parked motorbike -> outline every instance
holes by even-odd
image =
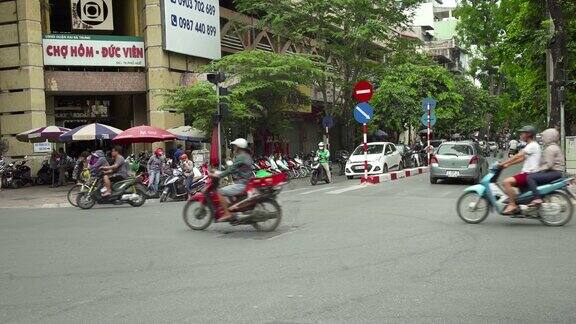
[[[562,178],[551,183],[539,186],[538,190],[542,194],[544,202],[541,206],[527,206],[534,198],[533,192],[529,191],[520,192],[516,200],[520,207],[517,214],[509,216],[513,218],[525,218],[538,220],[544,224],[550,226],[560,226],[564,225],[570,221],[574,208],[572,203],[573,195],[567,188],[573,178]],[[485,220],[491,209],[501,214],[510,200],[497,183],[498,178],[502,169],[494,165],[486,176],[481,180],[480,184],[475,185],[467,188],[457,202],[457,209],[458,215],[465,223],[478,224]]]
[[[277,228],[281,221],[282,215],[281,207],[276,200],[276,197],[286,182],[286,174],[280,173],[270,177],[260,178],[254,178],[248,183],[246,192],[239,196],[235,197],[228,210],[236,215],[229,222],[232,226],[243,225],[250,225],[259,231],[273,231]],[[194,230],[205,230],[213,221],[217,221],[223,217],[223,211],[217,190],[219,186],[219,178],[213,177],[208,177],[204,191],[191,195],[183,210],[183,219],[187,226]]]
[[[183,200],[187,198],[188,192],[185,186],[186,178],[181,167],[172,170],[172,175],[168,176],[164,182],[162,192],[160,195],[160,202],[166,202],[169,197],[172,200]]]
[[[52,173],[49,166],[49,162],[48,160],[44,160],[41,167],[38,171],[36,177],[36,185],[41,185],[52,184]]]
[[[318,181],[322,181],[323,180],[327,183],[329,183],[328,175],[326,173],[323,166],[319,163],[319,161],[318,157],[315,157],[311,166],[312,170],[312,175],[311,173],[310,181],[312,185],[316,185]]]
[[[3,187],[9,187],[15,189],[22,187],[28,184],[32,185],[33,181],[31,177],[31,169],[26,165],[27,161],[26,159],[16,162],[12,162],[5,166],[4,169],[2,178],[3,182]]]
[[[120,205],[124,203],[127,203],[134,207],[139,207],[143,205],[146,199],[145,190],[138,182],[137,178],[133,177],[129,177],[128,179],[112,183],[112,194],[109,196],[102,197],[103,183],[102,178],[94,179],[89,186],[88,190],[77,195],[77,205],[82,209],[91,209],[96,203],[101,204],[111,204]]]
[[[402,164],[403,164],[405,168],[412,168],[419,167],[420,165],[420,157],[419,153],[415,152],[413,149],[407,148],[402,154]]]
[[[345,167],[348,160],[350,156],[349,152],[345,150],[341,150],[336,152],[335,158],[335,162],[338,164],[339,168],[339,175],[342,176],[345,174]]]

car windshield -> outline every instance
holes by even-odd
[[[368,154],[380,154],[383,152],[384,146],[385,145],[379,144],[374,144],[370,145],[369,143],[368,148]],[[364,154],[364,150],[362,145],[359,145],[354,151],[352,155],[362,155]]]
[[[464,156],[468,156],[473,155],[473,150],[471,146],[470,145],[462,144],[444,144],[439,147],[437,154],[440,155],[449,155]]]

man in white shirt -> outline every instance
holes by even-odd
[[[503,213],[506,215],[512,215],[516,213],[518,209],[518,206],[515,201],[516,192],[515,192],[514,187],[522,188],[527,186],[527,175],[538,171],[541,155],[541,149],[538,143],[533,139],[536,135],[536,129],[532,126],[524,126],[520,131],[521,140],[527,143],[527,145],[515,155],[499,165],[504,168],[523,162],[523,167],[520,173],[504,180],[504,189],[509,198],[509,203]]]

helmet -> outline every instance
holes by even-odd
[[[557,143],[559,140],[559,132],[554,128],[550,128],[545,130],[542,132],[542,140],[544,143],[545,144]]]
[[[162,148],[157,148],[154,152],[155,155],[157,156],[161,156],[164,152]]]
[[[248,147],[248,143],[246,139],[242,138],[238,138],[236,139],[230,143],[230,144],[235,146],[239,148],[245,149]]]
[[[323,142],[319,142],[318,145],[320,147],[324,147],[325,145],[325,143]]]
[[[181,160],[187,160],[188,158],[187,154],[183,154],[178,158]]]
[[[521,133],[527,133],[531,135],[533,138],[536,135],[537,131],[535,127],[531,125],[527,125],[523,127],[518,131]]]

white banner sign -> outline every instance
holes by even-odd
[[[43,49],[44,65],[65,66],[105,66],[128,67],[145,67],[145,55],[143,38],[139,37],[121,36],[87,35],[61,34],[48,34],[43,36]]]
[[[48,153],[52,151],[52,143],[48,142],[41,142],[39,143],[34,143],[34,153]]]
[[[219,0],[162,0],[163,31],[164,49],[168,51],[194,56],[211,59],[221,59],[220,30]]]

